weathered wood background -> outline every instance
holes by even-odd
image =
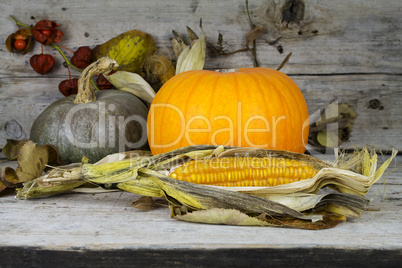
[[[257,40],[258,59],[262,67],[277,68],[289,52],[293,53],[288,63],[282,70],[296,81],[304,94],[311,114],[333,101],[347,103],[355,109],[357,116],[349,142],[344,146],[351,147],[372,144],[386,150],[392,146],[402,150],[402,120],[400,103],[402,99],[402,29],[402,2],[393,0],[358,0],[350,1],[310,0],[250,0],[249,5],[252,19],[255,25],[264,27],[266,33]],[[34,54],[40,53],[41,47],[36,45],[33,51],[25,56],[9,53],[4,46],[5,38],[18,28],[8,15],[12,14],[23,23],[33,24],[42,19],[56,20],[61,25],[65,35],[61,44],[72,49],[85,45],[93,47],[106,41],[127,30],[136,29],[147,32],[153,36],[159,49],[170,48],[169,38],[173,29],[185,33],[187,25],[200,33],[199,18],[203,19],[203,28],[209,42],[216,44],[219,32],[223,35],[224,47],[227,53],[244,47],[246,35],[250,29],[244,0],[205,1],[153,0],[80,1],[76,0],[65,1],[42,0],[33,1],[21,0],[8,1],[0,0],[0,52],[0,149],[7,138],[18,139],[28,138],[32,122],[50,103],[62,97],[58,90],[58,83],[68,77],[68,70],[62,66],[62,57],[51,48],[45,46],[45,52],[54,55],[57,61],[54,71],[50,74],[42,76],[34,72],[29,65],[29,58]],[[223,68],[252,67],[253,61],[249,53],[241,53],[230,56],[218,56],[209,49],[206,61],[206,69]],[[370,106],[370,100],[379,100],[379,106]],[[292,6],[291,12],[283,6]]]
[[[180,222],[169,218],[169,209],[163,208],[145,213],[131,208],[130,203],[136,196],[126,193],[113,193],[94,195],[68,195],[36,200],[16,200],[13,193],[2,193],[0,198],[1,256],[0,266],[34,267],[55,264],[86,266],[137,265],[147,266],[153,261],[163,267],[190,263],[194,266],[258,266],[262,263],[286,267],[290,265],[329,266],[397,266],[401,256],[401,156],[397,157],[383,181],[374,185],[369,195],[372,211],[368,211],[358,220],[344,223],[333,229],[316,232],[275,228],[260,228],[195,224]],[[251,16],[255,25],[264,27],[265,32],[257,41],[258,60],[261,66],[277,68],[289,52],[292,56],[282,71],[294,79],[304,93],[311,115],[333,101],[350,104],[355,110],[357,115],[350,139],[344,146],[351,147],[373,144],[384,150],[392,147],[402,150],[402,109],[400,105],[402,98],[402,1],[390,0],[354,0],[342,1],[320,0],[249,0]],[[32,122],[50,103],[62,97],[57,85],[68,76],[68,70],[63,67],[61,55],[45,46],[45,53],[54,55],[57,61],[54,71],[41,77],[28,66],[31,55],[40,53],[41,47],[36,45],[33,51],[25,56],[9,53],[4,45],[7,36],[18,29],[8,15],[13,15],[23,23],[33,24],[42,19],[54,20],[61,24],[65,35],[61,44],[72,49],[87,45],[93,47],[131,29],[141,30],[153,35],[159,49],[170,48],[169,38],[173,29],[185,34],[187,25],[200,34],[199,19],[203,19],[203,28],[210,43],[216,44],[220,32],[223,36],[225,51],[230,52],[244,47],[246,35],[250,29],[244,0],[135,0],[62,1],[48,0],[0,0],[0,149],[4,146],[7,138],[18,139],[28,138]],[[224,68],[253,67],[253,59],[247,52],[229,56],[218,56],[208,49],[206,64],[207,69]],[[285,11],[284,6],[292,6],[292,12]],[[377,106],[370,105],[370,100],[377,100]]]

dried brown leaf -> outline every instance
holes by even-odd
[[[333,228],[337,226],[341,222],[346,220],[346,217],[324,211],[324,212],[320,213],[324,218],[320,221],[310,221],[293,218],[279,218],[265,217],[265,221],[271,224],[284,227],[291,228],[303,229],[314,230],[319,230]]]
[[[180,36],[175,36],[175,37],[170,39],[176,59],[180,56],[181,52],[187,47],[189,47],[183,40]]]
[[[14,188],[18,182],[18,178],[14,169],[11,168],[6,166],[3,166],[0,171],[0,180],[6,188]]]
[[[161,207],[166,207],[168,204],[165,199],[155,199],[151,197],[147,196],[143,196],[138,199],[134,201],[133,201],[131,205],[135,208],[143,210],[150,210],[155,209]]]
[[[7,188],[4,184],[4,182],[3,184],[0,180],[0,192],[1,192]]]
[[[262,27],[255,27],[254,29],[249,32],[246,36],[246,46],[249,47],[252,43],[255,40],[261,36],[264,32],[264,28]]]
[[[18,157],[18,166],[16,170],[16,174],[18,178],[18,182],[24,182],[32,180],[40,176],[48,164],[59,164],[61,163],[57,149],[51,145],[44,145],[36,146],[34,142],[28,140],[20,149]]]
[[[292,54],[292,52],[290,52],[285,58],[281,64],[277,69],[278,71],[282,69],[286,64],[289,60]]]
[[[8,158],[17,159],[18,161],[18,166],[15,170],[11,167],[3,166],[0,171],[0,183],[1,181],[0,189],[6,188],[15,188],[17,184],[33,180],[37,178],[41,175],[48,164],[53,164],[57,165],[61,163],[57,149],[51,145],[43,145],[37,146],[30,140],[17,141],[9,140],[5,148],[4,146],[3,152]]]
[[[186,26],[187,30],[187,33],[190,40],[191,46],[193,46],[195,42],[200,38],[198,36],[190,27]]]
[[[150,210],[153,208],[154,204],[153,198],[148,196],[143,196],[138,199],[134,201],[133,201],[131,205],[135,208],[142,210]]]
[[[5,155],[7,160],[12,161],[17,159],[20,148],[27,142],[30,140],[19,140],[7,139],[7,142],[5,146],[3,147],[2,152]]]

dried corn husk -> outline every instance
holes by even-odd
[[[91,188],[85,190],[82,188],[78,191],[91,193],[98,192],[100,190],[92,188],[97,184],[91,183],[84,179],[83,168],[83,163],[74,163],[72,164],[63,166],[55,167],[50,171],[35,179],[24,183],[22,188],[17,189],[17,198],[27,199],[43,197],[55,195],[70,191],[84,185]],[[103,166],[109,163],[120,163],[119,161],[129,158],[134,161],[142,157],[150,156],[152,154],[147,151],[136,150],[122,153],[117,153],[109,155],[92,165],[95,166]]]
[[[187,46],[183,48],[177,60],[176,67],[176,75],[186,71],[193,70],[202,70],[204,66],[205,61],[206,47],[206,38],[204,33],[200,38],[194,42],[191,48]]]
[[[186,221],[199,223],[218,224],[249,226],[267,226],[282,227],[302,229],[317,230],[332,228],[336,226],[339,222],[347,220],[345,217],[338,214],[325,213],[325,212],[315,215],[320,217],[319,219],[307,220],[291,218],[292,217],[278,218],[272,217],[268,215],[262,214],[258,216],[251,216],[234,209],[225,209],[213,208],[213,209],[197,211],[183,214],[177,213],[173,213],[175,219]]]
[[[114,85],[117,89],[131,93],[136,96],[150,103],[151,103],[156,94],[152,87],[150,86],[148,82],[144,80],[141,76],[135,73],[124,71],[119,71],[106,77],[108,81]]]
[[[260,157],[270,156],[273,157],[284,157],[290,159],[302,160],[316,167],[319,171],[313,178],[302,181],[271,187],[222,187],[226,190],[230,190],[242,192],[260,196],[265,196],[275,194],[308,193],[315,193],[324,186],[330,186],[341,192],[354,194],[365,195],[373,184],[380,178],[396,154],[397,150],[394,150],[390,158],[377,170],[377,155],[374,153],[370,153],[365,149],[356,153],[351,157],[344,156],[339,158],[336,164],[327,163],[309,155],[292,153],[291,152],[270,150],[247,148],[230,148],[226,149],[221,146],[191,146],[167,153],[154,156],[142,152],[140,156],[130,157],[120,154],[121,160],[115,161],[115,158],[108,162],[102,160],[95,165],[85,164],[79,167],[82,171],[84,177],[76,179],[88,179],[95,183],[105,184],[108,183],[117,183],[135,179],[140,168],[144,168],[157,171],[166,175],[169,174],[169,170],[173,167],[193,159],[199,159],[215,157],[245,156]],[[64,179],[59,179],[52,174],[45,181],[48,182],[57,182]],[[360,172],[351,170],[351,168],[361,169]],[[343,166],[348,166],[349,169],[344,169]],[[210,186],[208,187],[223,188],[216,186]],[[344,162],[342,158],[348,158]]]
[[[187,47],[189,47],[184,41],[180,34],[176,31],[174,30],[172,31],[174,36],[174,37],[170,39],[173,49],[173,51],[175,55],[176,58],[178,58],[183,50]]]
[[[144,151],[139,151],[122,154],[115,154],[93,165],[89,164],[84,164],[70,168],[63,172],[57,171],[25,184],[23,189],[19,190],[17,197],[24,198],[31,198],[43,195],[56,194],[88,182],[99,185],[114,184],[118,189],[146,196],[166,198],[171,205],[173,217],[183,220],[209,222],[228,224],[235,215],[254,218],[245,221],[240,224],[254,225],[285,226],[297,228],[320,229],[332,227],[349,217],[356,218],[360,217],[368,204],[368,200],[364,196],[368,191],[373,183],[380,178],[396,154],[396,150],[393,150],[391,157],[377,170],[377,155],[365,149],[350,155],[341,155],[335,163],[328,163],[308,155],[279,151],[248,148],[225,148],[221,146],[191,146],[167,153],[154,156]],[[217,157],[245,156],[262,157],[268,156],[302,160],[314,166],[320,170],[314,178],[303,181],[272,187],[221,187],[202,185],[171,179],[168,175],[171,169],[193,159],[203,159]],[[329,186],[337,191],[329,193],[317,193],[323,186]],[[221,215],[221,219],[216,219],[216,215]],[[208,211],[202,213],[198,210]],[[347,166],[348,170],[342,168]]]
[[[82,180],[83,175],[82,173],[81,164],[70,164],[70,165],[58,167],[54,169],[48,173],[41,176],[34,180],[29,181],[23,184],[23,187],[17,189],[17,198],[22,198],[26,199],[33,198],[49,196],[60,194],[84,185],[87,181]],[[47,178],[57,178],[57,180],[49,182]]]

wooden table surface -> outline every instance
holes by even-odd
[[[177,264],[185,266],[265,266],[271,264],[277,266],[290,266],[319,265],[334,266],[340,265],[349,266],[364,265],[376,267],[383,266],[391,267],[400,265],[402,258],[402,179],[402,156],[398,156],[381,180],[373,186],[368,195],[371,201],[370,210],[366,211],[360,219],[345,222],[332,229],[316,231],[268,227],[246,227],[189,223],[170,218],[170,209],[163,207],[149,211],[142,211],[132,207],[131,202],[140,196],[125,192],[113,192],[98,194],[66,194],[47,198],[31,200],[19,200],[15,198],[14,192],[0,193],[0,224],[1,228],[0,251],[0,266],[39,267],[60,263],[93,267],[114,265],[141,266],[173,266]]]

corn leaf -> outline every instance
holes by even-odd
[[[148,82],[144,80],[141,76],[135,73],[123,71],[119,71],[115,73],[107,76],[106,75],[107,80],[113,84],[117,89],[131,93],[136,96],[150,103],[151,103],[156,94],[152,87],[150,86]]]
[[[319,172],[313,178],[292,183],[280,185],[273,187],[221,187],[222,189],[250,194],[264,197],[272,195],[302,193],[315,194],[323,187],[328,186],[336,189],[341,192],[362,195],[367,194],[371,186],[383,173],[396,154],[395,150],[391,156],[376,173],[376,154],[373,155],[369,163],[367,161],[367,155],[365,150],[356,153],[351,157],[342,156],[337,163],[342,166],[349,166],[346,164],[349,160],[356,166],[362,162],[368,163],[369,167],[365,167],[365,170],[370,169],[368,176],[349,170],[337,167],[308,155],[279,151],[244,148],[229,148],[225,149],[219,146],[191,146],[151,157],[149,153],[138,157],[134,156],[130,158],[116,161],[116,158],[112,158],[109,163],[100,162],[99,165],[94,165],[86,164],[82,166],[84,176],[91,178],[94,183],[108,184],[109,183],[119,183],[126,182],[126,187],[137,188],[141,188],[141,185],[131,184],[131,181],[135,179],[139,169],[144,168],[156,171],[162,174],[168,175],[171,169],[193,159],[198,159],[216,157],[242,156],[246,155],[260,157],[269,156],[303,160],[319,169]],[[163,196],[158,190],[147,190],[158,194],[156,196]],[[57,181],[58,178],[53,176],[52,180]],[[217,186],[206,186],[212,188],[220,188]]]
[[[149,192],[157,193],[153,197],[164,197],[174,206],[184,206],[191,210],[197,210],[215,208],[228,208],[250,213],[265,213],[271,215],[288,215],[303,218],[302,214],[283,205],[265,199],[250,195],[210,187],[172,179],[158,172],[148,169],[139,169],[137,177],[128,183],[124,183],[116,185],[121,189],[128,190],[134,193],[142,195],[149,195]],[[143,192],[143,188],[147,188],[147,192]],[[128,188],[127,185],[128,184],[134,188]]]
[[[195,211],[191,213],[187,213],[183,215],[179,214],[174,214],[174,218],[180,220],[184,221],[200,223],[217,224],[234,225],[243,226],[276,226],[278,225],[268,223],[257,218],[246,215],[246,214],[234,209],[228,209],[215,208],[206,210],[199,211]]]
[[[189,48],[190,47],[186,44],[185,43],[181,36],[175,31],[173,31],[174,36],[175,37],[170,39],[174,53],[176,57],[176,58],[180,58],[179,57],[181,53],[185,48]]]
[[[343,169],[317,159],[312,156],[281,151],[246,148],[225,148],[221,146],[190,146],[166,153],[152,156],[144,152],[134,156],[130,154],[117,154],[106,161],[97,163],[99,165],[83,164],[63,171],[59,170],[43,178],[39,178],[24,184],[24,188],[19,190],[17,197],[30,198],[59,193],[82,185],[87,182],[104,185],[113,183],[121,190],[150,197],[164,198],[169,202],[173,217],[180,220],[220,224],[277,226],[317,230],[333,227],[349,218],[359,218],[368,206],[368,200],[364,196],[369,190],[372,184],[381,176],[396,154],[395,150],[390,158],[377,170],[377,155],[373,152],[369,156],[367,150],[363,150],[349,156],[340,155],[336,164],[353,167],[346,163],[350,160],[356,167],[361,166],[361,173]],[[241,156],[263,157],[267,156],[303,160],[320,169],[314,178],[272,187],[217,187],[192,183],[173,179],[168,176],[171,169],[193,159]],[[316,193],[326,185],[339,191],[320,194]],[[137,202],[136,207],[149,209],[153,203],[149,202]]]
[[[359,218],[363,213],[365,209],[369,203],[367,199],[361,196],[357,195],[345,194],[337,193],[315,194],[296,193],[294,194],[285,194],[273,195],[265,196],[265,198],[278,203],[288,206],[288,207],[300,212],[307,211],[318,207],[322,207],[330,204],[339,208],[337,212],[338,214],[353,218]]]
[[[395,148],[394,150],[393,148],[391,157],[390,157],[382,164],[378,170],[377,169],[374,175],[374,179],[373,181],[375,182],[379,180],[381,178],[385,171],[388,167],[395,156],[396,156],[398,152]]]
[[[23,188],[18,188],[16,197],[20,199],[26,199],[39,198],[51,196],[60,194],[76,188],[86,183],[82,181],[73,181],[65,183],[54,184],[50,187],[45,185],[41,185],[38,180],[33,180],[25,183]]]
[[[191,48],[187,47],[183,49],[177,61],[176,68],[176,75],[183,72],[193,70],[202,70],[204,66],[205,61],[206,45],[206,39],[205,34],[203,34],[200,39],[197,40]]]
[[[175,74],[177,75],[182,72],[184,72],[184,67],[182,68],[184,61],[186,60],[191,48],[188,46],[186,47],[184,47],[179,56],[177,60],[176,67],[176,72]]]
[[[223,209],[215,208],[211,209],[182,214],[176,214],[173,212],[174,218],[179,220],[191,222],[213,224],[237,225],[240,226],[271,226],[293,228],[313,230],[319,230],[333,228],[341,222],[346,220],[345,218],[336,214],[332,214],[325,211],[321,213],[322,217],[322,220],[316,221],[306,220],[294,218],[276,218],[265,215],[261,215],[257,217],[253,217],[234,209]]]
[[[43,197],[60,194],[77,188],[84,185],[88,186],[84,176],[82,163],[74,163],[72,164],[53,168],[51,171],[44,174],[31,181],[24,183],[22,188],[17,189],[17,198],[27,199]],[[151,152],[138,150],[119,153],[109,155],[92,165],[103,165],[124,159],[129,157],[134,160],[138,157],[149,156]],[[99,189],[93,189],[94,185],[92,184],[89,189],[81,189],[75,192],[80,192],[95,193],[99,192]]]

